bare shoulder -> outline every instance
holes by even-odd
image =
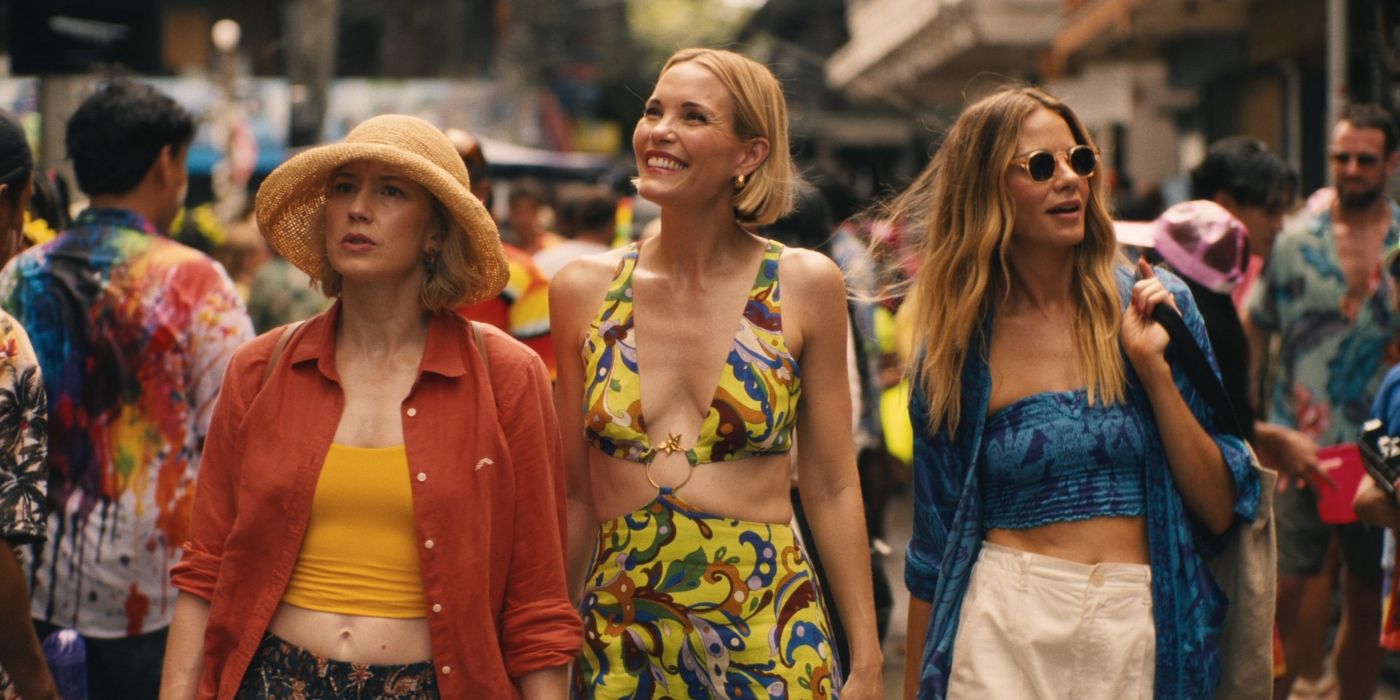
[[[844,299],[845,293],[844,277],[839,267],[827,256],[809,249],[792,247],[785,247],[779,262],[779,274],[784,290],[785,300],[794,298],[818,300],[823,303],[829,302],[833,297]]]
[[[789,349],[805,361],[812,356],[804,350],[810,346],[844,347],[844,342],[835,342],[844,337],[846,310],[846,296],[844,278],[838,266],[827,256],[809,249],[787,247],[779,261],[779,273],[784,322],[784,333]]]
[[[571,304],[586,299],[601,298],[626,252],[626,248],[620,248],[593,255],[583,256],[572,261],[563,267],[550,282],[551,305],[558,303]]]

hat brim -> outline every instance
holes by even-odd
[[[359,161],[376,161],[398,168],[402,175],[427,189],[454,219],[466,239],[469,261],[481,283],[469,291],[461,303],[473,303],[497,297],[508,281],[508,268],[495,222],[480,201],[456,178],[428,159],[399,146],[370,142],[349,142],[316,147],[296,155],[274,170],[261,185],[256,198],[257,221],[260,231],[274,251],[314,278],[318,276],[325,249],[317,246],[331,173],[342,165]]]

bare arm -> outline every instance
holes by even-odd
[[[1228,530],[1234,518],[1235,483],[1219,447],[1200,424],[1177,388],[1164,354],[1169,340],[1166,330],[1151,320],[1150,313],[1159,304],[1175,305],[1169,292],[1155,276],[1145,262],[1139,262],[1146,276],[1134,286],[1131,304],[1123,315],[1121,341],[1128,356],[1149,397],[1168,463],[1187,508],[1214,533],[1221,534]]]
[[[593,290],[598,281],[582,261],[567,266],[556,275],[550,286],[550,314],[552,334],[557,346],[563,350],[557,356],[557,372],[554,390],[554,402],[562,437],[565,478],[566,520],[567,525],[565,554],[569,597],[577,605],[581,600],[583,585],[597,537],[598,523],[592,500],[588,447],[582,433],[583,417],[584,368],[577,347],[593,310],[587,306],[592,299],[601,299],[601,290]]]
[[[569,666],[562,666],[543,669],[526,674],[518,679],[517,684],[523,700],[556,700],[568,697]]]
[[[923,661],[923,655],[929,622],[932,615],[932,604],[911,596],[909,600],[906,634],[905,662],[902,697],[906,700],[915,700],[917,696]]]
[[[874,612],[869,546],[851,431],[851,400],[845,377],[847,321],[844,284],[839,269],[828,260],[804,250],[783,273],[785,280],[801,283],[791,298],[801,299],[800,315],[802,344],[800,361],[804,380],[802,401],[798,414],[798,441],[802,455],[798,458],[799,492],[838,608],[847,631],[852,656],[850,674],[842,695],[849,698],[882,697],[882,657]]]
[[[209,602],[195,595],[181,591],[177,597],[172,624],[169,629],[161,681],[160,700],[188,700],[196,697],[202,669],[204,637],[210,610]]]
[[[24,573],[12,548],[0,539],[0,620],[10,632],[0,635],[0,665],[10,676],[20,697],[26,700],[57,700],[58,696],[38,639],[30,620],[29,596]]]

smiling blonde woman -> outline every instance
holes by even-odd
[[[788,154],[786,109],[779,83],[766,67],[731,52],[689,48],[667,62],[633,132],[640,195],[661,205],[660,234],[619,251],[587,257],[566,266],[550,285],[552,326],[561,351],[556,394],[568,466],[570,583],[578,586],[587,639],[573,677],[578,697],[814,697],[879,698],[881,658],[874,617],[868,551],[850,427],[844,288],[840,270],[820,253],[783,246],[753,233],[791,208],[794,175]],[[851,634],[852,666],[843,682],[815,580],[793,533],[789,483],[795,460],[803,498],[840,612]]]

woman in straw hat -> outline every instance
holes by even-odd
[[[338,303],[305,324],[272,331],[240,349],[231,362],[212,421],[192,514],[192,538],[172,576],[179,589],[161,696],[173,698],[360,697],[397,698],[558,696],[581,637],[578,616],[567,599],[562,556],[563,493],[560,447],[547,374],[538,357],[499,331],[471,325],[450,309],[498,294],[507,276],[495,226],[469,188],[468,175],[449,138],[428,123],[411,116],[385,115],[365,121],[342,142],[298,154],[271,174],[257,194],[257,222],[272,248],[305,272]]]
[[[561,346],[583,349],[558,366],[557,406],[563,423],[568,471],[570,583],[580,585],[586,643],[575,672],[575,692],[585,697],[881,697],[881,660],[873,607],[869,557],[853,448],[847,375],[845,294],[841,270],[818,252],[786,248],[753,233],[790,209],[795,178],[788,153],[786,110],[780,85],[766,67],[731,52],[692,48],[669,59],[633,133],[640,195],[661,205],[661,233],[623,250],[579,259],[562,270],[551,284],[552,329]],[[789,482],[794,460],[800,475],[801,494],[836,600],[850,637],[853,661],[843,688],[816,582],[793,535]],[[803,454],[793,459],[794,436]]]
[[[1209,349],[1199,312],[1179,278],[1141,263],[1135,272],[1117,250],[1097,151],[1084,125],[1068,106],[1036,88],[1009,87],[967,106],[922,174],[892,205],[892,217],[918,233],[922,267],[906,301],[915,303],[916,345],[911,413],[916,433],[914,469],[915,528],[906,555],[905,578],[910,590],[905,697],[1210,698],[1221,676],[1220,633],[1227,602],[1205,566],[1237,520],[1253,520],[1262,492],[1243,441],[1217,430],[1209,407],[1181,368],[1166,361],[1167,331],[1151,318],[1159,304],[1176,308],[1200,345]]]

